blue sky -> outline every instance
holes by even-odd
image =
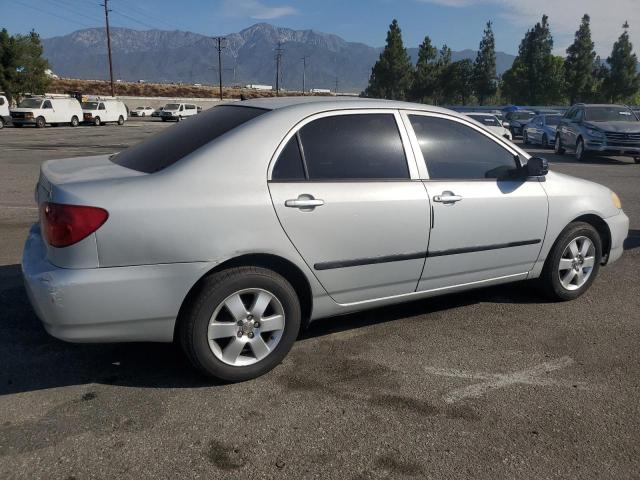
[[[407,46],[417,46],[427,33],[438,46],[447,43],[452,49],[476,48],[487,20],[493,21],[498,50],[514,54],[524,33],[545,12],[549,15],[556,43],[556,53],[562,53],[571,40],[583,13],[591,14],[593,34],[598,53],[607,56],[612,44],[621,32],[621,25],[627,19],[631,25],[630,36],[640,51],[640,0],[312,0],[110,0],[112,25],[141,29],[155,28],[188,30],[209,35],[231,33],[261,21],[297,29],[313,29],[336,34],[350,41],[357,41],[376,46],[383,45],[388,25],[393,18],[398,18]],[[0,25],[13,33],[22,33],[34,29],[44,37],[66,34],[78,29],[103,25],[104,18],[100,0],[0,0]]]

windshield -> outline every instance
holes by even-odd
[[[111,161],[119,165],[145,173],[154,173],[172,165],[199,148],[254,118],[268,112],[268,110],[241,106],[228,106],[224,105],[212,108],[188,121],[162,131],[146,140],[111,157]]]
[[[546,125],[552,126],[554,125],[558,125],[561,117],[562,116],[556,115],[552,116],[546,116],[545,119]]]
[[[41,99],[29,98],[20,102],[18,106],[20,108],[40,108],[42,104],[43,101]]]
[[[180,106],[180,104],[168,104],[164,106],[164,110],[178,110]]]
[[[483,115],[473,114],[468,116],[479,122],[487,126],[501,126],[498,120],[495,116],[491,115]]]
[[[515,112],[511,114],[511,119],[514,120],[526,120],[530,119],[536,115],[532,112]]]
[[[638,120],[630,109],[622,106],[617,106],[612,106],[590,107],[585,109],[585,120],[589,121],[604,122],[615,121],[634,122]]]
[[[82,105],[82,109],[93,110],[97,109],[98,105],[98,102],[83,102]]]

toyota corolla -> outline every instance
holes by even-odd
[[[582,295],[594,281],[600,268],[620,258],[629,223],[616,194],[604,186],[551,171],[543,159],[533,158],[506,139],[496,136],[464,116],[445,109],[408,103],[358,99],[279,98],[246,101],[215,107],[117,154],[44,162],[36,190],[41,220],[31,228],[24,250],[22,269],[31,303],[50,335],[72,342],[178,341],[195,366],[210,376],[239,382],[262,374],[279,364],[291,348],[301,328],[317,319],[395,303],[508,282],[534,280],[552,300],[572,300]]]

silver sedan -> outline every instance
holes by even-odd
[[[32,227],[24,249],[23,272],[31,303],[50,335],[72,342],[179,341],[195,366],[209,375],[229,381],[241,381],[266,373],[285,357],[303,326],[318,319],[370,308],[501,283],[532,280],[553,300],[572,300],[584,293],[593,283],[600,267],[620,258],[629,223],[616,194],[604,186],[550,171],[545,160],[533,157],[464,116],[445,109],[408,103],[358,99],[277,98],[247,101],[218,106],[118,154],[44,162],[36,191],[41,221]]]

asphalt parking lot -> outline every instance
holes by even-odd
[[[640,166],[624,158],[593,158],[582,164],[537,148],[531,151],[549,158],[553,170],[597,181],[618,192],[632,225],[622,260],[602,270],[590,292],[570,303],[547,303],[527,284],[500,286],[316,322],[298,341],[284,363],[262,378],[236,385],[213,385],[193,371],[175,346],[160,344],[73,345],[48,337],[31,310],[22,285],[19,265],[23,242],[36,214],[32,195],[42,160],[115,152],[169,125],[145,118],[123,126],[0,129],[0,478],[95,479],[120,478],[332,478],[343,479],[398,478],[532,478],[637,479],[640,471],[640,199]]]

